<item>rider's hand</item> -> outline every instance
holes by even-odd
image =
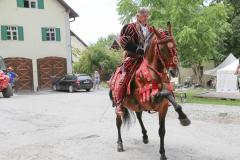
[[[144,55],[144,49],[142,47],[138,47],[136,51],[137,54],[140,55]]]

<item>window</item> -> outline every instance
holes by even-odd
[[[37,2],[35,1],[31,1],[30,4],[30,8],[36,8],[37,4]]]
[[[76,76],[72,75],[67,75],[65,80],[75,80],[76,78]]]
[[[24,0],[24,8],[37,8],[37,0]]]
[[[25,40],[24,39],[23,27],[21,26],[3,26],[2,24],[1,29],[1,39],[4,40],[12,40],[17,41],[15,40],[21,41]]]
[[[42,40],[45,41],[61,41],[60,30],[60,28],[56,28],[53,27],[49,28],[42,28]]]
[[[90,79],[91,81],[91,77],[87,75],[83,75],[82,77],[82,75],[78,77],[78,80],[83,80]]]
[[[28,0],[24,0],[24,8],[29,8],[29,1]]]
[[[33,8],[44,9],[44,0],[17,0],[17,6],[21,8]]]
[[[18,35],[17,32],[18,34],[17,27],[16,26],[8,26],[7,29],[7,40],[18,40]]]
[[[55,28],[48,28],[46,29],[47,41],[55,41],[56,37],[55,31],[56,33]]]

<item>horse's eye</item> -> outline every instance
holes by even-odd
[[[174,46],[175,45],[171,42],[168,42],[167,45],[169,48],[173,48]]]

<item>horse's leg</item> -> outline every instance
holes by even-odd
[[[143,123],[142,118],[142,112],[136,112],[137,118],[140,124],[142,130],[143,138],[143,143],[146,144],[148,143],[148,139],[147,132]]]
[[[164,143],[165,131],[166,133],[165,128],[165,116],[164,118],[160,117],[160,114],[159,116],[159,129],[160,143],[160,151],[159,151],[161,155],[160,160],[167,160],[167,158],[165,154]]]
[[[179,117],[178,118],[180,122],[183,126],[186,126],[190,125],[191,122],[187,116],[182,110],[182,106],[178,104],[172,94],[168,95],[170,96],[167,96],[167,98],[172,104],[175,110],[178,114]]]
[[[117,151],[119,152],[123,152],[124,151],[123,146],[121,135],[121,129],[122,121],[121,116],[119,116],[117,115],[116,119],[116,123],[118,132],[118,136],[117,147]]]
[[[161,100],[162,97],[164,97],[168,99],[172,104],[175,110],[178,114],[179,115],[178,119],[179,119],[181,124],[184,126],[188,126],[191,122],[188,118],[186,114],[182,111],[182,106],[177,103],[171,92],[167,91],[168,90],[164,90],[162,91],[157,94],[155,100],[156,98]]]

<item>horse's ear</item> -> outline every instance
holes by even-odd
[[[155,35],[160,39],[161,39],[161,34],[154,28],[156,27],[152,27]]]
[[[173,36],[172,26],[169,20],[167,23],[168,31],[170,34],[170,36]]]

